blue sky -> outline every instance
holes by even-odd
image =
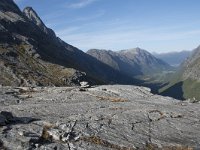
[[[47,26],[53,29],[59,37],[68,43],[79,48],[84,51],[92,48],[116,50],[127,49],[136,47],[140,47],[151,52],[160,52],[158,53],[173,51],[190,50],[200,45],[200,11],[199,13],[200,0],[15,0],[19,7],[22,9],[26,6],[30,6],[34,8]]]

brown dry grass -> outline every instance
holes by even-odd
[[[147,144],[145,148],[143,149],[146,150],[195,150],[191,147],[185,146],[167,146],[162,148],[158,148],[158,146],[153,144]]]
[[[115,150],[135,150],[133,148],[123,147],[122,147],[118,145],[113,144],[107,141],[100,138],[101,137],[94,136],[90,136],[92,137],[82,137],[81,140],[83,140],[83,141],[91,143],[97,145],[101,145],[101,146]]]
[[[104,140],[97,136],[92,136],[88,137],[84,137],[80,138],[80,140],[91,143],[93,144],[102,146],[108,148],[115,150],[136,150],[136,149],[129,147],[124,147],[114,144],[111,143],[105,140]],[[158,146],[153,144],[148,144],[142,149],[139,150],[194,150],[194,148],[186,146],[167,146],[162,148],[158,148]]]
[[[160,117],[156,120],[158,121],[166,117],[163,112],[162,112],[158,110],[152,110],[148,113],[159,113],[160,115]]]
[[[54,125],[48,123],[44,125],[43,128],[43,129],[40,139],[44,141],[51,141],[52,140],[52,136],[50,134],[49,136],[48,130],[54,127]]]
[[[175,146],[177,147],[171,147],[165,148],[162,150],[194,150],[194,148],[182,146]]]
[[[108,109],[112,110],[123,110],[125,108],[119,107],[115,107],[111,108]]]
[[[100,99],[98,100],[107,100],[113,102],[128,102],[128,100],[126,99],[113,97],[105,97],[101,96],[97,96],[96,97]]]

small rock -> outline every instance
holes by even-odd
[[[75,150],[77,148],[72,144],[74,143],[69,143],[69,146],[71,150]]]
[[[65,124],[61,124],[60,126],[59,124],[59,128],[66,132],[70,132],[71,130],[71,128]]]
[[[80,138],[81,137],[77,136],[75,137],[74,138],[75,142],[76,141],[80,139]]]
[[[21,103],[21,100],[16,100],[16,103],[19,104]]]
[[[38,148],[39,148],[39,144],[35,144],[35,147]]]
[[[13,120],[14,118],[12,113],[10,112],[4,111],[3,110],[0,114],[4,116],[8,122],[14,121]]]
[[[80,82],[81,88],[89,88],[90,86],[88,82],[84,81],[82,82]]]
[[[18,90],[20,93],[29,92],[27,91],[31,91],[34,90],[30,87],[19,87],[14,89]]]
[[[24,132],[23,131],[19,131],[18,133],[20,136],[24,136]]]
[[[32,96],[30,95],[17,95],[18,98],[23,99],[32,98]]]
[[[59,130],[55,129],[50,129],[47,131],[48,133],[52,138],[52,140],[59,141],[60,139],[60,135]]]
[[[62,137],[62,139],[60,139],[64,142],[67,142],[69,140],[68,137]]]

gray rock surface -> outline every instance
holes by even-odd
[[[199,103],[192,103],[179,101],[171,98],[151,94],[150,89],[142,87],[119,85],[101,86],[88,89],[80,92],[79,87],[50,87],[22,88],[14,89],[10,87],[2,87],[0,91],[0,111],[12,112],[15,121],[0,127],[0,137],[2,145],[6,148],[11,149],[45,149],[76,150],[113,149],[121,150],[144,149],[176,149],[180,148],[185,149],[200,149],[200,114]]]

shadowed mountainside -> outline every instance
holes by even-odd
[[[177,92],[176,93],[178,94],[175,95],[180,95],[181,93],[178,93],[179,92],[179,89],[182,89],[182,96],[184,99],[188,99],[188,98],[192,99],[196,99],[200,100],[200,93],[199,95],[200,87],[200,46],[195,49],[194,49],[192,54],[189,58],[184,61],[179,69],[173,76],[171,79],[170,83],[164,87],[160,89],[160,93],[166,95],[175,97],[174,94],[171,93],[172,89],[175,91],[173,93]],[[182,83],[183,84],[178,84],[178,83]]]
[[[77,84],[81,80],[86,80],[94,84],[105,83],[133,84],[137,81],[113,69],[108,66],[76,48],[66,43],[57,37],[53,31],[45,26],[45,25],[34,10],[30,7],[25,8],[22,13],[12,0],[1,0],[0,3],[0,70],[1,68],[0,77],[0,84],[7,85],[55,85],[59,86],[64,85]]]

